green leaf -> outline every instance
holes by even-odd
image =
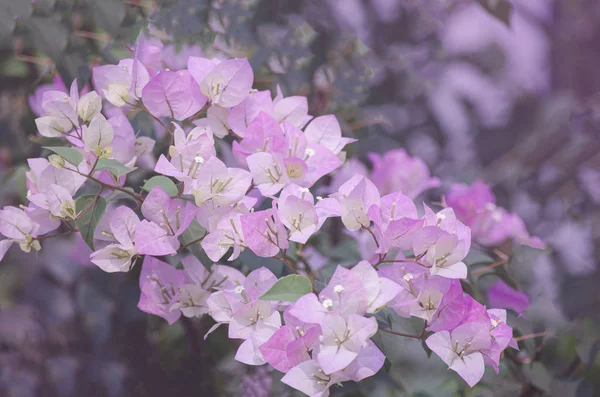
[[[95,170],[98,171],[102,170],[106,170],[113,174],[114,176],[118,178],[131,172],[135,170],[135,167],[131,168],[127,167],[119,162],[113,159],[100,159],[97,164]]]
[[[106,201],[103,197],[92,195],[86,195],[78,198],[76,202],[76,210],[79,215],[75,222],[83,239],[92,250],[94,250],[93,241],[94,233],[97,225],[104,214],[107,205]],[[84,211],[86,214],[81,215]]]
[[[44,148],[52,151],[64,158],[65,160],[74,165],[77,166],[82,162],[83,158],[82,153],[77,150],[73,148],[65,147],[44,147]]]
[[[513,9],[513,5],[507,0],[478,0],[478,3],[491,15],[502,22],[508,27],[510,27],[510,21],[512,14]]]
[[[197,240],[201,238],[208,233],[194,218],[189,227],[182,233],[180,237],[180,241],[185,245]]]
[[[69,34],[66,28],[61,24],[60,20],[53,19],[46,17],[32,17],[22,21],[24,22],[22,23],[31,31],[36,48],[37,48],[56,62],[61,59],[67,46],[69,38]]]
[[[113,35],[118,35],[121,31],[121,25],[126,16],[126,6],[122,0],[104,0],[100,1],[94,0],[88,1],[93,7],[94,12],[93,13],[95,21],[99,27]]]
[[[307,278],[300,275],[292,274],[280,279],[263,295],[259,299],[263,300],[276,301],[294,302],[302,296],[312,292],[312,282]]]
[[[155,176],[146,181],[142,189],[149,192],[156,187],[161,187],[165,193],[167,193],[171,197],[175,197],[178,193],[178,189],[174,182],[169,178],[161,175],[159,176]]]

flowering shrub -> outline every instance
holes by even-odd
[[[465,263],[473,240],[483,246],[496,246],[509,238],[542,249],[541,241],[528,235],[519,217],[495,206],[490,188],[482,183],[451,186],[439,212],[413,202],[422,192],[440,185],[420,159],[411,157],[403,150],[369,156],[374,167],[369,175],[364,165],[345,164],[345,147],[356,140],[344,137],[335,115],[309,116],[307,98],[253,90],[254,73],[247,59],[213,59],[189,56],[186,70],[164,69],[160,48],[140,39],[131,58],[93,68],[93,89],[81,91],[75,79],[69,91],[57,84],[32,99],[32,108],[40,115],[35,121],[40,135],[52,140],[49,157],[29,159],[27,207],[5,207],[0,212],[0,260],[15,242],[26,252],[41,250],[45,239],[77,232],[92,250],[90,261],[106,272],[127,272],[141,265],[139,309],[174,323],[183,317],[211,316],[216,324],[207,334],[226,323],[229,338],[240,340],[235,359],[250,366],[268,364],[284,374],[282,382],[311,396],[328,396],[331,385],[370,378],[384,367],[385,355],[372,339],[379,331],[421,341],[472,387],[480,381],[486,365],[498,372],[503,350],[518,347],[504,309],[488,309],[462,289],[470,271]],[[316,267],[303,253],[311,249],[327,221],[330,227],[342,227],[362,244],[362,261],[350,267],[338,266],[330,280],[319,279]],[[289,275],[279,278],[264,266],[244,275],[235,267],[222,264],[204,265],[190,250],[199,247],[211,262],[232,262],[247,250],[259,257],[279,259],[289,268]],[[155,158],[153,138],[137,136],[128,118],[145,113],[163,130],[169,149]],[[524,311],[528,303],[505,283],[489,291],[507,308]],[[420,318],[422,332],[411,334],[394,330],[394,318]],[[128,186],[128,176],[139,168],[150,168],[157,174],[138,186]],[[316,185],[341,168],[328,187]]]

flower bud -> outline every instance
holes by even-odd
[[[64,168],[65,164],[65,160],[60,155],[56,154],[51,154],[48,159],[50,164],[54,166],[56,168]]]

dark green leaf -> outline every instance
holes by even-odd
[[[122,0],[101,0],[103,1],[92,0],[91,4],[94,10],[93,14],[95,20],[99,27],[114,35],[118,34],[121,30],[121,25],[126,15],[126,6]]]
[[[52,151],[64,158],[65,160],[74,165],[77,166],[82,162],[83,158],[82,153],[77,150],[73,148],[65,147],[44,147],[44,148]]]
[[[507,0],[478,0],[478,2],[486,11],[509,27],[510,27],[510,20],[512,15],[513,7],[511,3]]]
[[[312,282],[307,278],[300,275],[292,274],[280,279],[263,295],[259,299],[264,300],[277,301],[294,302],[302,296],[312,292]]]
[[[14,29],[16,20],[28,18],[32,13],[32,5],[30,1],[16,0],[3,0],[0,4],[0,37],[4,37],[10,35]]]
[[[76,210],[79,215],[75,222],[83,239],[92,250],[94,250],[93,241],[94,233],[97,225],[104,214],[106,207],[106,200],[100,196],[96,197],[95,195],[86,195],[78,198],[76,202]]]
[[[142,189],[149,192],[150,191],[157,186],[162,188],[165,193],[172,197],[176,196],[178,193],[178,189],[174,182],[170,178],[160,175],[159,176],[155,176],[146,181]]]
[[[180,237],[180,241],[185,245],[197,240],[203,237],[207,233],[205,229],[195,220],[193,220],[189,227],[184,231]]]
[[[114,176],[118,178],[131,172],[137,168],[130,168],[113,159],[100,159],[97,164],[96,169],[98,171],[102,170],[106,170],[113,174]]]
[[[60,59],[63,55],[68,43],[69,34],[66,28],[58,21],[50,18],[32,17],[23,21],[23,24],[31,31],[35,45],[38,49],[55,61]]]

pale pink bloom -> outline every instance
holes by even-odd
[[[142,92],[142,98],[144,105],[150,113],[157,117],[170,117],[180,121],[190,117],[199,111],[206,104],[207,99],[201,92],[190,73],[186,70],[174,71],[162,70],[145,85]]]
[[[314,324],[320,324],[327,314],[338,314],[345,317],[351,314],[355,314],[364,315],[367,311],[367,294],[365,290],[363,282],[358,274],[339,265],[327,286],[320,292],[318,296],[312,293],[303,296],[294,303],[289,310],[290,314],[305,323]]]
[[[232,146],[234,155],[241,164],[244,164],[247,157],[258,152],[263,152],[276,153],[282,156],[286,156],[286,149],[287,145],[285,137],[281,128],[277,121],[270,115],[262,111],[245,127],[243,134],[243,138],[239,143],[235,141]],[[229,123],[232,122],[230,117]]]
[[[291,181],[290,180],[282,157],[275,154],[264,152],[259,152],[249,156],[246,160],[250,171],[252,175],[254,183],[263,196],[272,196],[276,194]]]
[[[380,193],[384,195],[393,192],[399,191],[414,199],[424,191],[440,186],[439,178],[431,177],[429,169],[425,163],[419,158],[409,156],[404,149],[397,149],[388,151],[382,155],[374,153],[369,153],[369,158],[374,166],[370,177],[379,189]]]
[[[329,388],[333,385],[348,380],[342,373],[335,373],[330,375],[326,375],[320,364],[317,360],[309,360],[301,363],[289,370],[285,376],[280,380],[284,383],[298,390],[311,397],[329,397]]]
[[[196,175],[196,178],[193,184],[192,194],[194,195],[196,204],[199,206],[210,200],[217,207],[230,205],[236,203],[244,197],[252,182],[252,175],[248,171],[238,168],[227,168],[224,163],[216,157],[210,157],[204,164],[200,173]]]
[[[368,179],[360,175],[356,175],[340,186],[338,192],[330,195],[340,203],[340,215],[345,227],[351,231],[355,231],[370,226],[370,221],[367,214],[372,205],[379,205],[380,199],[379,191],[376,186]]]
[[[221,259],[227,252],[231,248],[233,248],[233,254],[227,259],[231,261],[237,258],[242,250],[246,247],[244,240],[244,235],[242,229],[242,224],[240,219],[243,214],[233,211],[223,215],[217,224],[215,229],[210,231],[202,241],[201,245],[208,257],[215,262]]]
[[[179,287],[186,282],[186,275],[184,271],[175,269],[170,265],[150,256],[146,256],[142,268],[140,276],[140,286],[141,294],[138,306],[142,311],[160,316],[172,324],[178,320],[181,315],[181,312],[176,304],[179,298]]]
[[[208,97],[212,104],[228,108],[236,106],[240,103],[249,95],[254,79],[253,71],[247,59],[232,59],[221,62],[217,65],[205,75],[200,84],[200,88],[203,94]]]
[[[479,323],[466,323],[451,331],[441,331],[432,335],[425,341],[428,347],[440,357],[450,368],[458,373],[467,383],[471,387],[478,383],[484,373],[484,359],[481,351],[489,348],[491,342],[491,338],[489,332],[489,324],[482,325]]]
[[[280,250],[288,248],[288,240],[285,228],[278,216],[277,212],[271,209],[245,214],[241,216],[241,222],[244,238],[245,245],[253,251],[256,255],[264,257],[272,257],[278,254]]]
[[[502,279],[498,279],[493,285],[488,288],[487,293],[489,306],[493,308],[506,309],[511,309],[520,314],[523,314],[528,308],[530,303],[529,298],[525,293],[514,289],[507,284]]]
[[[317,358],[325,374],[331,374],[344,369],[353,361],[357,358],[362,346],[366,344],[367,340],[374,335],[378,327],[375,318],[368,318],[355,314],[351,314],[345,318],[336,314],[327,314],[321,323],[322,335]]]
[[[135,246],[136,238],[136,231],[140,222],[138,217],[133,210],[124,206],[117,207],[110,217],[109,230],[102,230],[101,232],[105,237],[110,238],[116,242],[105,247],[91,254],[90,261],[106,272],[126,272],[130,270],[132,265],[132,258],[139,252]]]
[[[243,138],[247,137],[247,130],[258,116],[261,112],[271,116],[275,113],[270,91],[267,90],[251,93],[239,104],[231,108],[228,114],[227,123],[229,127],[234,133]]]
[[[275,101],[274,110],[275,118],[279,124],[286,121],[301,129],[312,117],[308,115],[308,105],[306,97],[298,96],[291,96]]]
[[[362,280],[367,300],[367,313],[374,313],[382,309],[389,302],[394,299],[401,289],[400,285],[385,277],[381,277],[371,264],[366,261],[361,261],[351,269],[351,272],[357,275]]]
[[[342,137],[341,129],[339,123],[334,115],[326,115],[314,118],[306,128],[304,132],[308,141],[323,146],[337,155],[342,151],[345,145],[356,141],[356,139],[346,138]]]

